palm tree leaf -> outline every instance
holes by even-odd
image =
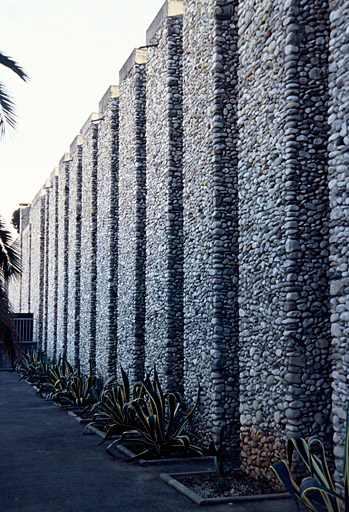
[[[25,72],[18,63],[17,63],[11,58],[0,52],[0,64],[6,67],[15,73],[24,81],[28,81],[29,79],[28,75]]]

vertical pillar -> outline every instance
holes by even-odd
[[[81,228],[82,222],[81,213],[82,191],[82,149],[83,139],[82,135],[78,135],[71,144],[70,149],[71,160],[69,171],[69,204],[68,253],[68,295],[67,299],[68,305],[67,332],[67,359],[74,364],[78,368],[80,364],[80,288],[81,276],[80,272],[81,256]]]
[[[183,170],[184,202],[184,382],[187,395],[194,398],[199,380],[202,387],[201,398],[196,428],[202,439],[209,440],[225,422],[228,426],[227,438],[235,449],[238,444],[238,341],[237,288],[238,277],[237,258],[237,129],[236,125],[237,45],[237,25],[236,2],[208,0],[201,2],[189,0],[184,5],[183,48],[183,113],[184,147]]]
[[[183,388],[183,382],[183,188],[182,149],[183,139],[182,116],[182,46],[183,2],[167,0],[147,32],[147,72],[146,95],[147,172],[146,176],[147,192],[146,221],[147,240],[146,257],[146,339],[145,351],[146,367],[149,371],[156,361],[157,370],[167,389]]]
[[[326,140],[328,15],[326,2],[312,0],[306,4],[294,0],[284,3],[274,2],[256,7],[253,1],[239,2],[239,50],[240,58],[239,79],[239,240],[240,364],[241,458],[245,470],[256,476],[263,474],[269,478],[268,464],[284,456],[284,440],[287,434],[307,437],[316,433],[325,438],[329,415],[329,386],[328,347],[329,333],[326,272],[328,267],[327,170]]]
[[[120,71],[120,113],[119,128],[120,132],[119,161],[119,232],[118,251],[119,255],[118,282],[118,362],[129,372],[131,380],[135,380],[143,376],[144,370],[144,334],[145,312],[145,153],[145,91],[146,49],[135,49],[128,60]]]
[[[97,268],[96,263],[97,243],[97,165],[98,125],[93,121],[99,118],[98,113],[93,113],[89,118],[81,130],[83,137],[82,166],[81,227],[81,233],[80,298],[80,347],[79,351],[81,368],[83,372],[88,373],[90,361],[94,372],[96,365],[96,284]]]
[[[67,360],[67,337],[68,307],[68,272],[69,228],[69,175],[71,158],[69,153],[65,153],[60,162],[59,166],[58,189],[58,257],[57,310],[57,353]]]
[[[37,342],[39,351],[42,349],[43,340],[44,286],[44,246],[45,224],[45,190],[43,187],[34,199],[30,211],[31,237],[32,241],[30,249],[30,311],[33,315],[34,321],[34,337]]]
[[[116,375],[117,336],[117,279],[118,257],[117,249],[118,233],[118,214],[119,158],[118,154],[119,150],[119,88],[111,85],[99,104],[99,112],[100,122],[98,127],[99,133],[97,181],[98,192],[97,197],[97,272],[96,295],[96,359],[97,373],[103,377]]]
[[[349,231],[348,225],[349,213],[347,194],[349,178],[349,105],[348,101],[349,87],[349,75],[348,66],[343,64],[348,60],[349,10],[348,3],[341,0],[337,0],[330,3],[330,7],[329,80],[330,101],[329,106],[329,122],[330,128],[329,147],[330,240],[330,293],[331,297],[332,369],[332,412],[334,436],[334,450],[336,470],[335,477],[337,484],[343,485],[345,422],[349,391],[348,377],[349,371],[349,304],[348,300],[349,292],[349,247],[348,243]]]
[[[43,298],[43,325],[42,346],[42,350],[46,355],[48,344],[47,346],[48,326],[48,296],[49,298],[48,289],[49,275],[48,271],[49,267],[49,216],[50,194],[50,180],[47,180],[45,184],[45,196],[44,209],[45,213],[44,236],[44,252],[43,271],[44,275],[43,290],[44,295]]]
[[[20,312],[25,313],[30,312],[30,265],[31,245],[31,241],[30,230],[31,230],[29,218],[30,214],[30,206],[25,208],[21,208],[20,213],[21,239],[21,263],[22,269],[21,280],[20,303]]]
[[[50,177],[50,185],[48,219],[49,238],[48,251],[48,273],[47,308],[47,354],[50,358],[55,360],[57,355],[57,310],[58,288],[58,179],[59,169],[55,168]]]

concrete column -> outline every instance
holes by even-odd
[[[238,444],[238,347],[237,294],[238,271],[237,264],[237,133],[236,120],[237,98],[237,27],[236,2],[201,1],[190,0],[184,3],[183,48],[183,101],[184,157],[183,161],[184,211],[184,383],[187,396],[194,399],[199,381],[202,387],[200,406],[195,429],[202,438],[208,442],[224,423],[228,425],[227,434],[231,446],[236,448]]]
[[[41,188],[31,205],[30,212],[31,238],[33,242],[30,249],[31,253],[30,258],[30,312],[33,313],[34,323],[34,337],[38,344],[38,349],[41,350],[43,338],[43,315],[44,293],[44,246],[45,224],[45,189]]]
[[[58,192],[58,182],[59,168],[55,168],[50,177],[49,209],[48,214],[49,234],[48,255],[49,253],[48,270],[47,310],[47,353],[48,357],[55,360],[57,356],[57,311],[58,289]]]
[[[99,118],[98,113],[93,113],[89,118],[81,130],[83,137],[82,164],[81,231],[80,300],[80,347],[79,351],[81,368],[83,372],[87,373],[89,368],[89,361],[91,361],[93,371],[95,371],[96,363],[96,311],[97,243],[97,172],[98,150],[98,127],[94,120]]]
[[[22,269],[21,280],[20,303],[20,312],[25,313],[30,312],[30,266],[31,244],[31,240],[30,231],[31,229],[29,220],[30,210],[30,205],[25,208],[21,208],[20,215],[21,237],[21,263]]]
[[[328,266],[327,167],[326,140],[328,15],[326,2],[312,0],[306,4],[293,0],[289,2],[262,2],[256,7],[253,1],[239,2],[239,109],[238,114],[239,136],[239,247],[240,367],[241,455],[243,468],[252,474],[270,477],[268,465],[284,456],[286,435],[309,437],[315,433],[325,438],[329,417],[329,377],[328,356],[329,322],[327,302],[328,286],[326,275]]]
[[[168,0],[164,5],[147,31],[147,67],[146,100],[147,167],[146,180],[147,196],[146,215],[147,246],[146,251],[146,334],[145,357],[147,370],[151,370],[155,362],[159,375],[167,389],[183,389],[183,174],[182,155],[183,138],[182,115],[182,44],[183,2]]]
[[[58,191],[58,262],[57,319],[57,353],[67,360],[67,325],[69,312],[68,309],[68,273],[69,229],[69,177],[71,157],[69,153],[65,153],[59,164]]]
[[[119,198],[118,194],[119,176],[119,88],[115,86],[110,86],[99,104],[99,112],[100,122],[98,128],[99,141],[98,145],[97,193],[97,272],[96,295],[96,358],[97,374],[106,377],[116,374],[117,338],[117,308],[118,226],[119,219],[118,210]]]
[[[43,263],[44,281],[43,286],[44,290],[43,305],[43,324],[42,347],[42,352],[47,353],[48,320],[49,300],[49,295],[48,291],[49,287],[49,253],[49,216],[50,194],[50,180],[47,180],[45,184],[45,202],[44,206],[45,214],[44,239],[44,259]]]
[[[68,296],[67,300],[68,304],[67,335],[67,359],[74,364],[78,368],[80,364],[79,350],[80,352],[80,288],[81,276],[80,272],[81,252],[81,228],[82,224],[81,213],[82,191],[82,153],[83,135],[78,135],[71,144],[70,149],[71,159],[69,173],[69,219],[68,242]]]
[[[348,243],[349,231],[349,210],[347,194],[349,178],[349,76],[348,63],[349,3],[342,0],[337,0],[330,3],[330,19],[329,88],[330,96],[328,121],[330,125],[329,148],[330,240],[330,280],[332,349],[331,353],[332,365],[332,407],[334,451],[336,468],[335,479],[338,485],[343,485],[344,450],[346,407],[348,402],[349,390],[348,376],[349,372],[349,300],[349,247]]]
[[[145,181],[145,123],[145,91],[146,49],[135,49],[121,70],[119,79],[120,85],[120,106],[119,129],[120,136],[119,155],[119,228],[118,255],[119,259],[118,276],[118,361],[130,375],[131,380],[136,380],[144,375],[144,335],[145,313],[145,198],[146,194]]]

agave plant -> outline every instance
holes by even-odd
[[[349,512],[349,474],[348,470],[349,452],[349,441],[348,426],[349,410],[347,410],[345,445],[345,456],[344,483],[345,495],[343,496],[336,492],[328,467],[326,460],[324,447],[321,441],[315,436],[311,437],[307,442],[303,438],[297,439],[292,438],[287,440],[287,455],[288,461],[283,460],[273,464],[270,468],[272,472],[284,486],[294,499],[299,511],[299,503],[302,502],[306,509],[311,512],[339,512],[343,511],[342,505],[343,503],[345,512]],[[294,452],[296,452],[304,464],[309,476],[305,477],[298,486],[292,475],[291,470]],[[313,453],[314,448],[318,448],[319,456]]]
[[[98,402],[93,405],[90,409],[90,414],[94,413],[91,422],[87,425],[86,429],[91,426],[98,426],[103,425],[106,433],[103,442],[107,440],[110,436],[122,434],[125,430],[133,428],[136,423],[136,415],[134,409],[130,408],[131,401],[139,397],[142,391],[140,386],[136,383],[131,390],[128,377],[124,370],[121,367],[121,384],[118,383],[111,388],[103,391]],[[107,388],[112,379],[109,379],[104,386]]]
[[[137,425],[136,423],[132,430],[127,431],[122,434],[119,439],[110,444],[107,449],[108,453],[112,455],[111,448],[114,443],[119,444],[124,441],[131,443],[141,444],[144,450],[127,460],[131,462],[152,453],[158,456],[169,456],[174,452],[181,452],[185,453],[189,451],[193,452],[200,456],[204,455],[202,450],[191,443],[188,435],[183,434],[184,429],[195,409],[199,400],[199,391],[194,405],[190,411],[186,410],[184,415],[180,416],[180,410],[183,406],[181,398],[178,393],[164,393],[161,387],[156,370],[154,368],[154,379],[152,382],[148,376],[142,382],[142,395],[131,402],[129,406],[135,410]]]
[[[26,378],[30,383],[35,384],[38,380],[40,378],[38,373],[42,368],[43,362],[41,354],[35,351],[33,351],[26,354],[22,354],[21,360],[16,364],[16,370],[22,375],[21,378]]]
[[[72,367],[70,364],[65,361],[63,366],[64,372],[59,371],[57,375],[58,379],[54,385],[54,390],[51,394],[52,399],[64,407],[84,407],[95,402],[95,399],[92,392],[96,379],[92,374],[91,361],[88,376],[83,375]]]
[[[222,425],[220,428],[216,444],[214,441],[211,442],[208,450],[210,455],[213,455],[214,459],[214,466],[217,477],[221,486],[224,484],[224,477],[226,476],[227,472],[224,466],[224,443],[225,425]]]

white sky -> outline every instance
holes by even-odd
[[[0,81],[4,83],[15,102],[18,119],[16,132],[7,131],[7,135],[0,142],[0,214],[9,226],[13,211],[22,203],[30,203],[58,163],[91,113],[98,110],[98,103],[110,85],[117,85],[119,71],[134,48],[145,44],[146,31],[165,0],[1,0],[1,27],[0,50],[20,64],[30,77],[30,82],[24,83],[12,71],[0,66]]]

